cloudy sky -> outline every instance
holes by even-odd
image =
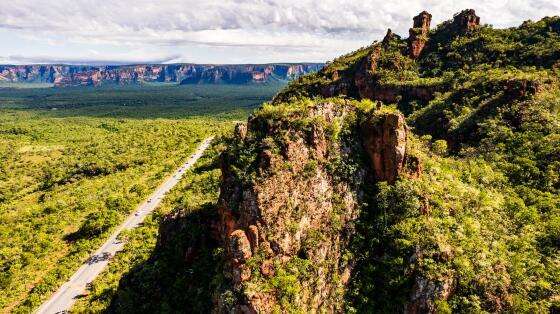
[[[110,64],[133,63],[175,63],[179,62],[212,63],[318,62],[322,62],[382,38],[388,27],[404,36],[411,25],[413,16],[424,9],[433,14],[434,24],[452,17],[454,13],[466,8],[474,8],[484,23],[488,23],[500,28],[518,25],[525,20],[535,20],[545,16],[560,15],[560,0],[316,0],[63,0],[0,0],[0,63],[19,64],[37,63]]]

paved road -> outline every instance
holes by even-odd
[[[149,214],[158,206],[165,194],[177,184],[186,170],[190,168],[202,155],[205,150],[209,147],[212,137],[210,137],[203,142],[189,159],[152,194],[148,200],[138,206],[136,210],[113,232],[109,238],[74,274],[67,282],[62,285],[56,293],[36,310],[36,313],[44,314],[63,313],[69,310],[75,302],[77,297],[83,294],[86,290],[86,285],[91,282],[102,272],[116,252],[121,251],[125,244],[117,239],[119,234],[124,230],[132,229],[138,226],[144,219]]]

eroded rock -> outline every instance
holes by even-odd
[[[260,269],[261,273],[266,277],[270,277],[274,275],[274,265],[272,261],[270,260],[266,260],[261,264]]]
[[[477,16],[475,10],[471,9],[467,9],[454,16],[453,25],[456,31],[463,32],[471,31],[477,28],[480,24],[480,17]]]
[[[393,183],[401,172],[404,166],[406,147],[407,128],[403,114],[399,113],[389,113],[381,115],[373,115],[363,124],[362,129],[364,140],[364,147],[371,160],[371,164],[376,180]]]
[[[383,40],[382,39],[382,44],[386,46],[393,40],[399,36],[392,32],[393,31],[389,28]]]
[[[437,300],[447,300],[453,291],[454,289],[454,277],[450,275],[450,276],[437,281],[432,280],[419,276],[416,277],[409,303],[407,304],[405,312],[411,314],[436,313],[437,308],[435,302]]]
[[[255,254],[259,247],[259,236],[258,227],[254,225],[250,225],[248,228],[247,234],[253,254],[254,252]]]
[[[311,121],[321,121],[302,129],[292,128],[291,121],[284,118],[262,118],[257,115],[250,118],[246,140],[240,144],[254,147],[254,161],[252,165],[258,178],[250,181],[241,181],[231,166],[235,165],[236,151],[224,152],[223,161],[230,164],[223,164],[221,190],[219,203],[222,226],[220,230],[235,228],[231,235],[222,238],[228,247],[224,277],[231,278],[236,297],[236,309],[247,308],[260,313],[267,313],[281,304],[276,291],[263,289],[263,280],[271,280],[282,270],[289,273],[293,267],[288,264],[305,260],[310,262],[309,274],[297,279],[301,292],[293,302],[302,312],[324,310],[329,313],[341,311],[341,292],[348,281],[329,282],[330,274],[343,278],[348,278],[353,264],[341,266],[333,262],[341,259],[344,249],[349,243],[351,232],[340,233],[333,230],[333,218],[341,228],[352,228],[352,222],[359,216],[358,195],[346,182],[334,181],[330,173],[323,167],[331,162],[331,157],[347,154],[348,148],[344,147],[325,130],[333,124],[338,123],[347,115],[355,113],[356,107],[344,102],[334,103],[326,101],[305,108],[304,116]],[[364,174],[359,172],[354,179],[363,180]],[[251,276],[256,272],[260,272],[262,276]],[[355,147],[359,147],[357,138]]]
[[[247,260],[252,256],[251,246],[249,240],[246,235],[244,231],[238,229],[231,233],[229,237],[229,246],[230,252],[232,257],[238,261],[239,263],[243,263]]]
[[[409,31],[409,37],[408,41],[409,49],[409,53],[410,57],[415,59],[419,57],[427,42],[432,18],[432,15],[425,11],[423,11],[417,16],[413,18],[413,27]]]

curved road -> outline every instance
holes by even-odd
[[[202,155],[209,146],[214,137],[209,137],[201,143],[193,155],[162,184],[156,190],[149,198],[148,200],[138,206],[136,210],[114,231],[108,239],[72,276],[69,280],[65,283],[45,302],[34,313],[46,314],[61,313],[69,311],[76,299],[86,291],[87,284],[93,281],[103,270],[108,264],[111,258],[119,251],[123,249],[124,243],[117,239],[119,234],[124,230],[129,230],[138,226],[148,214],[152,212],[159,204],[167,192],[173,188],[178,183],[185,171],[191,167]]]

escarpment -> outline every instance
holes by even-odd
[[[135,65],[109,66],[63,65],[0,65],[0,81],[18,83],[51,83],[58,87],[81,86],[121,85],[138,84],[148,82],[172,82],[183,85],[196,84],[236,84],[263,83],[277,81],[290,80],[305,74],[319,70],[324,65],[310,63],[308,64],[274,64],[252,65],[211,65],[195,64]]]
[[[352,272],[353,262],[345,258],[349,248],[349,242],[355,231],[353,226],[360,213],[364,196],[361,186],[372,180],[393,182],[403,170],[406,146],[406,128],[403,116],[397,113],[375,113],[376,118],[366,118],[351,102],[335,99],[293,107],[289,105],[267,106],[250,118],[247,125],[238,125],[232,144],[222,155],[222,183],[219,204],[221,239],[227,249],[227,276],[231,279],[233,288],[239,297],[232,311],[268,313],[278,309],[289,310],[340,312],[343,308],[343,292]],[[220,311],[226,311],[227,306],[220,300]],[[279,281],[293,287],[278,286]],[[245,160],[246,164],[240,164],[239,159]]]
[[[246,124],[237,124],[220,158],[221,184],[213,230],[223,251],[224,284],[214,294],[214,313],[359,312],[414,313],[459,312],[536,312],[557,309],[557,285],[558,247],[554,232],[558,217],[560,182],[557,177],[559,140],[558,107],[559,83],[557,67],[560,51],[540,49],[560,40],[560,18],[549,18],[508,30],[495,30],[482,24],[473,10],[465,10],[430,30],[432,16],[425,11],[415,17],[409,38],[402,38],[389,30],[383,40],[336,59],[319,72],[298,78],[250,117]]]

